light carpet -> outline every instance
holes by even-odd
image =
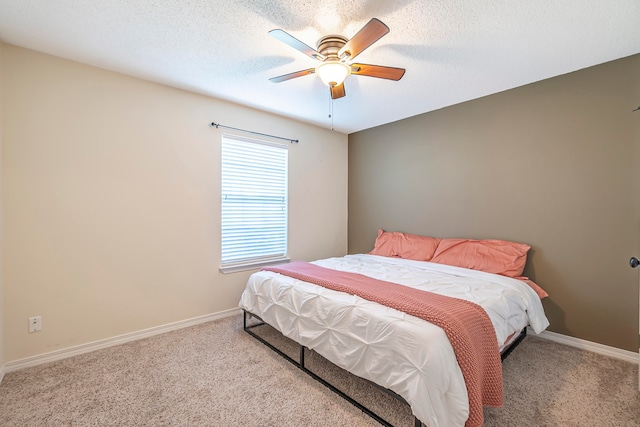
[[[243,331],[241,316],[235,316],[7,374],[0,387],[0,426],[373,426],[379,424]],[[485,426],[640,426],[640,400],[637,365],[580,350],[535,337],[528,337],[503,363],[505,403],[500,409],[485,408]],[[352,376],[311,353],[306,357],[308,366],[373,409],[396,426],[413,426],[413,418],[408,407],[368,383]],[[260,333],[296,358],[298,353],[292,343],[265,325]]]

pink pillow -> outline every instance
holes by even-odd
[[[526,255],[530,248],[527,244],[498,240],[447,239],[442,238],[431,261],[432,262],[467,268],[512,277],[520,276],[525,266],[526,260]]]
[[[549,296],[547,292],[534,282],[528,278],[523,276],[517,276],[519,277],[514,277],[515,279],[520,280],[524,282],[534,289],[534,290],[537,294],[541,300]]]
[[[429,261],[433,256],[440,240],[432,237],[415,235],[399,232],[386,232],[379,228],[374,248],[369,254],[391,257],[398,257],[406,259],[422,261]]]

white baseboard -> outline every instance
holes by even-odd
[[[626,361],[631,363],[638,364],[640,361],[638,353],[604,345],[577,338],[572,337],[565,335],[548,331],[544,331],[540,334],[536,334],[529,326],[527,329],[527,334],[550,340],[558,343],[614,358]]]
[[[17,360],[8,362],[4,365],[0,371],[0,381],[5,372],[8,373],[29,367],[63,359],[129,342],[146,338],[168,332],[227,317],[240,314],[241,310],[236,308],[219,312],[154,327],[113,337],[75,346]]]
[[[237,315],[242,312],[239,308],[232,309],[154,327],[113,337],[38,355],[8,362],[0,367],[0,384],[5,374],[29,367],[64,359],[78,355],[114,346],[176,330],[227,317]],[[640,361],[638,353],[612,347],[544,330],[541,334],[537,334],[527,327],[527,334],[550,340],[562,344],[636,364]]]

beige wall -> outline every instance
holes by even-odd
[[[638,271],[628,268],[628,258],[638,253],[640,230],[638,206],[638,165],[633,154],[640,142],[633,138],[633,129],[640,120],[640,114],[631,112],[640,102],[640,55],[623,59],[350,135],[349,144],[349,253],[364,252],[373,248],[377,228],[443,237],[494,238],[526,242],[533,246],[526,272],[552,295],[544,303],[552,331],[632,351],[637,351],[638,321]]]
[[[4,229],[5,361],[18,359],[168,323],[235,308],[249,272],[223,275],[218,272],[220,257],[220,214],[219,163],[221,131],[207,126],[213,122],[299,139],[299,145],[290,145],[289,253],[292,258],[308,260],[345,254],[347,246],[347,136],[247,108],[8,45],[3,46],[2,81],[5,124],[2,163]],[[43,317],[43,332],[27,334],[27,317],[37,315]]]

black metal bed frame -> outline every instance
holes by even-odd
[[[309,369],[305,365],[305,353],[306,347],[296,342],[300,346],[299,355],[299,361],[297,361],[251,330],[262,325],[270,325],[258,316],[243,309],[243,327],[245,331],[317,381],[325,386],[378,422],[385,427],[394,427],[393,425],[371,410]],[[504,360],[526,336],[526,328],[524,328],[517,338],[507,347],[501,353],[501,360]],[[364,379],[364,380],[405,404],[408,404],[405,399],[391,390],[385,388],[371,381]],[[418,418],[414,416],[414,427],[423,427],[422,423]],[[258,319],[259,323],[248,324],[248,316]]]

